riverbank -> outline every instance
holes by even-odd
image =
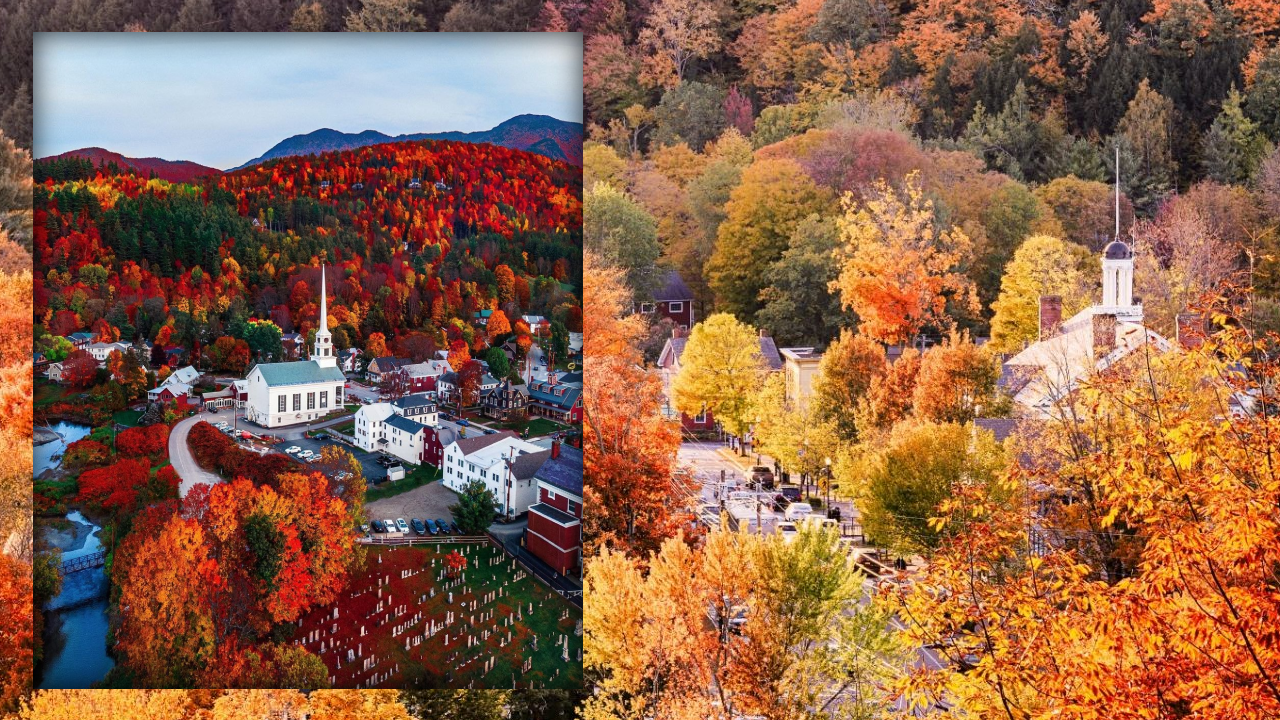
[[[60,440],[61,438],[57,433],[45,427],[37,426],[33,428],[33,444],[37,446]]]
[[[51,548],[58,548],[63,554],[82,550],[96,529],[93,525],[74,519],[67,519],[63,522],[55,523],[47,521],[41,523],[41,542]]]

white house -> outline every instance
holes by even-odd
[[[414,465],[423,463],[426,444],[426,429],[437,425],[437,409],[433,398],[426,394],[403,396],[393,402],[378,403],[361,407],[355,415],[354,435],[357,445],[366,451],[375,452],[386,452]]]
[[[53,382],[61,382],[63,378],[63,363],[59,362],[56,362],[49,365],[46,370],[46,377]]]
[[[119,352],[123,353],[128,352],[131,346],[127,343],[119,342],[104,343],[98,342],[88,344],[85,348],[88,353],[98,362],[100,366],[104,364],[108,358],[111,352]]]
[[[172,372],[159,385],[148,391],[148,401],[155,401],[162,398],[169,399],[188,395],[191,388],[200,377],[200,372],[192,366],[188,365]]]
[[[482,481],[495,498],[500,512],[510,518],[527,512],[530,506],[537,502],[537,484],[535,476],[540,467],[551,455],[552,451],[522,440],[509,430],[493,434],[457,439],[446,448],[444,454],[443,481],[445,486],[459,493],[473,480]]]
[[[327,326],[327,304],[324,270],[322,266],[320,326],[316,333],[311,360],[276,363],[260,363],[252,369],[246,379],[248,399],[246,413],[246,419],[268,428],[286,426],[316,420],[343,406],[345,376],[338,367],[331,336]]]
[[[446,372],[439,377],[436,382],[436,391],[440,402],[456,402],[459,389],[457,374],[453,372]],[[486,372],[480,378],[476,399],[477,404],[482,396],[499,385],[499,381],[492,375]]]
[[[344,373],[354,373],[359,372],[360,368],[359,364],[360,352],[357,348],[350,348],[340,354],[340,366]]]

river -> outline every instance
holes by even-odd
[[[115,663],[107,654],[108,608],[109,583],[101,566],[65,575],[61,593],[46,605],[44,637],[44,657],[37,671],[38,688],[75,689],[87,688],[103,679]],[[91,429],[85,425],[60,421],[52,427],[63,439],[34,447],[34,474],[38,476],[47,469],[57,467],[67,444],[88,435]],[[102,547],[98,537],[99,527],[88,520],[77,510],[66,515],[68,521],[87,534],[79,547],[69,548],[62,553],[65,560],[100,551]]]

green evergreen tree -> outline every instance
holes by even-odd
[[[1257,123],[1247,117],[1243,109],[1243,97],[1234,87],[1224,102],[1220,113],[1205,134],[1202,143],[1202,154],[1205,173],[1210,178],[1224,184],[1243,184],[1250,180],[1260,164],[1273,148]]]
[[[498,513],[499,503],[482,481],[474,480],[467,484],[459,494],[457,503],[449,506],[453,519],[458,525],[463,535],[483,535]]]

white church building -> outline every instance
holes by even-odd
[[[1150,346],[1158,352],[1168,351],[1173,346],[1168,340],[1145,325],[1142,305],[1133,300],[1134,253],[1124,241],[1116,239],[1105,248],[1101,259],[1102,281],[1102,302],[1083,309],[1065,321],[1061,321],[1062,299],[1056,295],[1040,297],[1039,338],[1004,363],[1000,383],[1011,395],[1021,416],[1045,418],[1054,416],[1058,405],[1081,385],[1088,377],[1105,370],[1144,347]]]
[[[343,406],[345,376],[338,367],[331,336],[327,326],[327,303],[324,270],[322,265],[320,326],[315,335],[315,343],[311,359],[303,361],[275,363],[259,363],[249,373],[245,382],[247,392],[246,419],[268,428],[279,427],[314,421]]]

